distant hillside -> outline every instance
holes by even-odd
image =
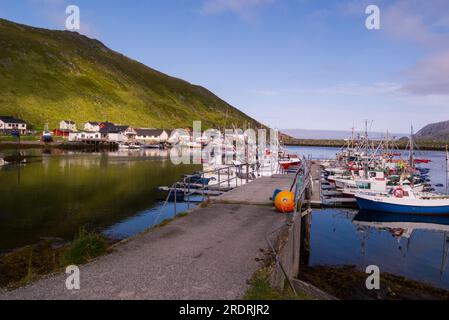
[[[445,142],[449,141],[449,121],[443,121],[445,122],[441,122],[430,124],[426,126],[418,132],[416,133],[415,137],[417,140],[438,141],[445,141]]]
[[[330,140],[342,140],[347,139],[351,137],[352,133],[351,131],[337,130],[317,130],[295,129],[286,129],[280,131],[291,136],[298,139],[307,139]],[[385,137],[386,133],[384,132],[371,132],[371,131],[367,134],[373,139],[381,139]],[[389,133],[389,137],[399,138],[405,135],[400,133]],[[355,135],[359,134],[359,132],[356,132]]]
[[[192,120],[202,120],[205,127],[226,126],[232,128],[233,124],[239,127],[244,127],[249,123],[255,128],[259,123],[225,102],[206,89],[166,75],[109,49],[100,42],[72,32],[64,31],[53,31],[26,26],[0,19],[0,115],[12,115],[22,118],[31,124],[40,128],[48,121],[51,127],[57,127],[60,120],[67,119],[82,123],[89,121],[108,121],[136,126],[167,128],[192,126]]]

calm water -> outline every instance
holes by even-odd
[[[364,271],[367,265],[378,265],[381,271],[388,272],[449,289],[449,276],[447,252],[449,245],[449,217],[417,217],[417,216],[359,212],[358,210],[333,209],[313,210],[310,238],[311,245],[309,265],[353,265]],[[421,152],[420,157],[432,159],[431,163],[424,166],[431,169],[429,176],[433,185],[438,183],[445,184],[446,175],[445,152]],[[300,148],[293,147],[289,150],[306,155],[310,154],[316,159],[333,158],[338,149],[333,148],[316,148],[312,147]],[[436,189],[440,192],[445,192],[445,187]]]
[[[156,191],[157,186],[171,184],[183,174],[199,170],[198,166],[175,166],[169,161],[167,152],[156,150],[129,152],[118,152],[93,154],[55,151],[48,153],[34,150],[26,152],[37,157],[25,166],[0,169],[0,250],[7,250],[34,243],[45,237],[58,237],[70,240],[82,225],[100,230],[110,237],[119,238],[131,236],[173,215],[173,205],[163,208],[162,199],[164,195]],[[446,238],[449,233],[449,218],[432,218],[360,213],[356,210],[325,209],[316,211],[312,214],[310,265],[356,265],[362,270],[368,265],[375,264],[383,271],[394,273],[449,289],[449,272],[444,253]],[[433,184],[445,183],[445,154],[441,152],[423,152],[423,156],[432,159],[430,177]],[[290,151],[320,159],[331,158],[339,151],[335,148],[291,147]],[[178,211],[184,210],[186,205],[178,204]],[[8,152],[0,151],[0,157]]]
[[[43,237],[57,237],[71,240],[81,226],[101,230],[109,236],[119,238],[133,235],[161,221],[172,214],[173,206],[163,207],[163,195],[155,189],[162,185],[170,185],[183,175],[201,169],[194,166],[175,166],[170,162],[167,151],[153,150],[124,152],[88,153],[65,152],[54,150],[49,153],[39,150],[25,151],[34,156],[27,165],[4,168],[0,169],[0,250],[7,250],[34,243]],[[178,210],[184,210],[184,205],[178,204]],[[9,152],[0,150],[0,156]]]

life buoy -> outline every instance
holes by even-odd
[[[401,188],[397,188],[394,192],[394,196],[397,198],[403,198],[404,196],[404,190]]]

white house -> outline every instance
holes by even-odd
[[[93,141],[100,140],[103,138],[102,137],[101,133],[97,132],[70,132],[69,135],[68,140],[72,142],[81,141]]]
[[[167,141],[172,144],[178,144],[176,143],[182,144],[186,144],[190,142],[191,142],[191,136],[189,132],[183,129],[177,129],[173,131]]]
[[[100,130],[100,123],[98,122],[86,122],[84,126],[84,131],[89,132],[99,132]]]
[[[120,143],[131,142],[135,141],[136,135],[136,131],[132,128],[128,126],[115,125],[110,123],[104,123],[100,124],[101,128],[99,132],[101,133],[103,139]]]
[[[166,142],[167,141],[169,137],[169,133],[165,130],[161,129],[148,129],[142,128],[140,129],[135,129],[136,135],[135,140],[141,143],[148,144],[153,144],[157,143]]]
[[[76,125],[74,121],[68,120],[62,120],[60,123],[59,129],[63,131],[73,131],[71,132],[77,131]]]
[[[27,125],[25,121],[11,116],[0,116],[0,132],[7,133],[9,133],[15,131],[19,132],[21,134],[25,134],[27,130]]]

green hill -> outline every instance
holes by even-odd
[[[182,127],[192,127],[192,120],[203,120],[203,127],[223,126],[230,127],[234,125],[241,127],[250,123],[254,128],[260,124],[216,96],[207,89],[161,73],[111,50],[98,41],[73,32],[57,31],[35,28],[0,19],[0,115],[13,115],[21,118],[39,129],[48,121],[51,128],[56,127],[62,119],[74,120],[79,124],[89,121],[107,121],[135,126],[167,128]]]

